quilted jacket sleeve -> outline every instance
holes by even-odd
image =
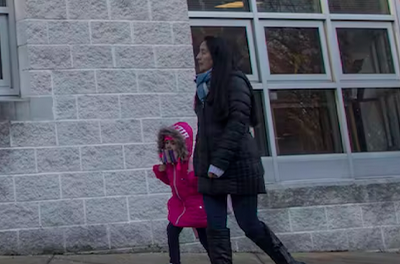
[[[170,185],[169,179],[168,178],[167,173],[166,171],[160,172],[159,169],[160,165],[156,165],[154,166],[153,167],[153,172],[154,172],[156,177],[160,180],[167,185]]]
[[[215,150],[212,154],[211,164],[223,171],[227,170],[239,147],[241,140],[246,133],[250,122],[251,108],[251,92],[244,79],[236,77],[232,81],[232,86],[229,93],[229,114],[227,123],[222,136],[213,142],[218,142]]]

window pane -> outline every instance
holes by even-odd
[[[249,11],[249,0],[188,0],[188,3],[189,11],[243,11]]]
[[[220,27],[216,26],[208,27],[203,27],[195,26],[190,29],[192,30],[193,46],[195,56],[198,54],[200,45],[203,41],[205,36],[218,36],[226,39],[230,44],[234,46],[235,54],[237,54],[236,59],[239,67],[244,73],[248,74],[252,74],[253,72],[251,67],[251,63],[247,38],[246,27]],[[196,69],[198,72],[198,66],[196,60]]]
[[[331,13],[347,14],[388,14],[390,13],[389,9],[388,0],[328,0],[329,4],[329,8]]]
[[[381,73],[385,74],[394,73],[394,68],[387,29],[375,29],[353,28],[338,28],[337,32],[340,51],[343,70],[343,73],[348,74],[368,74]]]
[[[361,88],[345,89],[343,91],[350,141],[353,152],[369,152],[396,151],[400,151],[400,89],[391,89]]]
[[[314,154],[333,153],[342,153],[343,151],[338,121],[335,94],[334,90],[273,90],[270,93],[277,147],[278,155]]]
[[[320,39],[319,28],[305,28],[283,27],[272,27],[270,28],[265,28],[266,41],[270,65],[271,74],[321,74],[325,73],[325,70]]]
[[[257,112],[258,126],[254,128],[253,132],[258,146],[259,146],[259,150],[262,156],[268,156],[269,154],[269,150],[267,136],[265,123],[264,106],[264,99],[263,91],[261,90],[254,90],[253,95],[254,93],[257,108]]]
[[[320,13],[321,11],[320,0],[258,0],[257,3],[259,12],[279,12],[300,13]]]
[[[1,52],[1,47],[2,49],[1,44],[1,38],[2,38],[0,34],[0,80],[3,80],[3,60]]]
[[[4,7],[7,6],[7,0],[0,0],[0,7]]]

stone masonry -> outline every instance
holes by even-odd
[[[1,103],[0,140],[0,254],[61,252],[144,246],[163,243],[166,214],[166,202],[169,197],[170,190],[156,179],[151,171],[152,165],[158,162],[155,145],[156,133],[159,127],[183,120],[195,125],[196,121],[192,108],[194,92],[194,63],[186,0],[15,0],[16,6],[21,84],[30,90],[30,102]]]
[[[151,170],[157,159],[155,148],[155,134],[160,126],[184,120],[195,126],[196,122],[192,109],[194,89],[194,67],[186,0],[16,0],[21,85],[30,92],[28,101],[0,104],[0,237],[0,254],[34,254],[145,248],[166,249],[166,203],[170,192],[169,188],[156,179]],[[271,189],[267,195],[260,198],[260,218],[269,223],[290,249],[295,251],[387,249],[400,248],[400,184],[395,182]],[[247,240],[234,221],[230,221],[234,250],[251,251],[256,248]],[[182,235],[183,250],[191,252],[201,250],[189,228]]]

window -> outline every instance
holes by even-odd
[[[244,21],[226,20],[222,21],[216,20],[193,20],[191,23],[192,40],[195,57],[198,54],[200,45],[206,36],[218,36],[227,39],[234,49],[236,56],[235,58],[240,69],[247,75],[250,80],[258,81],[258,75],[256,59],[254,49],[253,37],[250,23]],[[196,60],[196,71],[198,66]]]
[[[371,152],[394,151],[400,151],[400,89],[370,88],[346,89],[343,92],[347,121],[352,151],[357,152]]]
[[[200,26],[194,26],[190,29],[192,30],[193,42],[194,54],[198,54],[200,45],[203,41],[206,36],[219,36],[228,39],[230,43],[235,44],[235,49],[238,53],[237,58],[237,62],[240,69],[246,74],[251,75],[253,71],[252,71],[250,55],[247,39],[246,27],[222,27],[212,26],[208,27]],[[196,60],[196,71],[198,66]]]
[[[268,52],[269,68],[271,76],[270,79],[288,79],[288,75],[309,75],[301,78],[309,78],[330,79],[330,71],[322,23],[317,23],[278,21],[266,22],[264,29],[265,33],[266,47]],[[294,76],[293,79],[298,79],[298,76]]]
[[[249,11],[249,0],[239,0],[235,1],[231,0],[188,0],[188,3],[189,11]]]
[[[331,13],[346,14],[390,14],[389,9],[388,0],[328,0],[329,5],[329,9]]]
[[[271,74],[321,74],[325,73],[325,69],[323,59],[318,28],[304,28],[282,27],[277,27],[273,28],[265,28],[266,39],[269,59],[270,61],[270,68]]]
[[[338,153],[343,152],[340,134],[335,101],[335,95],[333,90],[309,90],[304,89],[300,90],[270,90],[271,105],[273,116],[278,155],[313,154]]]
[[[342,65],[342,70],[344,74],[391,74],[395,73],[394,65],[388,30],[380,28],[344,28],[338,27],[336,29],[339,46]]]
[[[277,12],[298,13],[320,13],[321,9],[320,0],[262,0],[257,2],[258,6],[258,10],[261,12]]]
[[[400,2],[396,0],[214,0],[187,0],[195,52],[205,35],[222,36],[237,47],[240,69],[248,75],[254,87],[257,104],[263,123],[253,131],[264,157],[263,162],[277,180],[298,180],[335,177],[364,177],[357,167],[361,161],[380,165],[388,156],[395,157],[400,154],[400,90],[399,85],[400,81],[399,46],[398,36]],[[400,168],[389,168],[400,176]]]
[[[13,86],[13,82],[12,73],[16,74],[15,73],[10,70],[16,65],[16,55],[15,51],[16,45],[14,41],[10,41],[13,39],[15,31],[14,26],[10,21],[13,21],[12,16],[13,16],[12,7],[12,1],[0,0],[0,96],[9,95],[18,95],[17,87]],[[13,29],[11,33],[13,33],[11,38],[10,36],[10,32],[9,27]],[[14,49],[11,49],[10,43],[13,43],[12,48]],[[10,59],[13,58],[13,60]]]
[[[266,127],[266,123],[264,111],[264,94],[262,90],[254,90],[253,95],[254,93],[257,109],[257,116],[258,124],[253,130],[254,136],[262,156],[269,156],[268,141],[266,131],[267,131]]]

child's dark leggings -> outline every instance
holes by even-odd
[[[180,252],[179,235],[183,229],[184,228],[175,226],[171,223],[170,222],[167,228],[168,242],[169,247],[170,263],[175,264],[180,264]],[[197,228],[198,235],[200,242],[203,246],[208,253],[208,245],[207,241],[206,228]]]

